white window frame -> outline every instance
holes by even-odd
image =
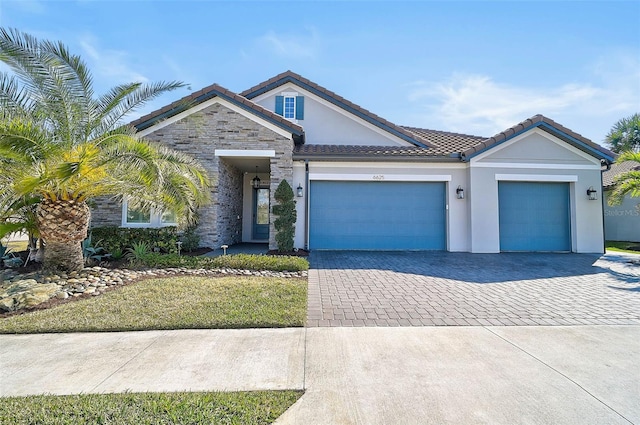
[[[296,109],[297,103],[296,99],[299,94],[296,92],[282,92],[281,95],[283,97],[282,114],[283,117],[294,122],[297,122],[296,115]],[[287,117],[286,112],[286,103],[287,99],[293,99],[293,114],[291,117]]]
[[[294,96],[284,96],[283,99],[283,117],[290,120],[295,120],[296,101],[296,97]],[[290,112],[291,112],[291,116],[288,116],[288,111],[289,113],[287,102],[291,98],[292,108]]]
[[[121,225],[122,227],[137,228],[157,228],[164,227],[177,226],[178,222],[165,222],[162,220],[163,212],[152,209],[150,213],[150,221],[145,223],[130,223],[127,221],[128,211],[128,201],[125,199],[122,204],[122,216]]]

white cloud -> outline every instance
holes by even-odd
[[[629,54],[599,59],[589,70],[592,75],[588,82],[569,82],[561,85],[541,87],[525,81],[522,85],[499,82],[487,75],[469,74],[454,74],[445,81],[437,82],[418,81],[411,84],[408,98],[420,111],[417,117],[418,122],[427,123],[436,128],[459,132],[491,136],[537,113],[550,117],[598,142],[602,141],[610,126],[620,118],[640,110],[640,60]]]
[[[315,29],[310,27],[303,33],[295,33],[279,34],[272,30],[269,31],[258,39],[258,44],[264,47],[274,54],[283,58],[302,59],[316,59],[319,53],[321,44],[319,35]]]
[[[90,67],[95,74],[107,80],[107,86],[118,84],[134,82],[140,82],[144,83],[149,81],[147,77],[135,70],[133,66],[128,63],[130,59],[127,53],[122,51],[106,49],[101,49],[98,45],[98,41],[92,35],[86,35],[80,41],[80,46],[84,52],[84,56],[90,63]]]

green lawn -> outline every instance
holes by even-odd
[[[606,241],[605,246],[607,250],[615,251],[620,252],[625,252],[629,253],[640,254],[640,253],[637,249],[640,248],[640,243],[634,242],[609,241]],[[632,250],[628,247],[635,247],[636,250]]]
[[[256,277],[252,276],[240,277],[235,276],[219,278],[186,276],[144,280],[98,296],[65,304],[52,308],[0,319],[0,333],[94,332],[99,331],[120,331],[172,329],[291,327],[303,326],[306,317],[307,287],[306,279]]]
[[[15,241],[12,241],[8,242],[2,241],[3,245],[7,247],[11,252],[18,252],[25,251],[28,247],[28,241],[26,240],[19,240]]]
[[[303,391],[260,391],[256,392],[208,393],[135,393],[113,394],[93,394],[62,396],[37,396],[0,398],[0,424],[74,424],[108,424],[112,425],[127,424],[271,424],[288,408],[301,397]]]

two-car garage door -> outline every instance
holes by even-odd
[[[311,181],[310,190],[309,244],[311,249],[378,250],[446,250],[446,184],[442,182],[373,182],[351,181]],[[570,185],[563,182],[538,182],[500,181],[498,185],[500,251],[571,251]]]
[[[310,214],[309,241],[311,249],[391,250],[446,250],[446,219],[445,182],[390,182],[336,181],[312,181],[310,188]]]

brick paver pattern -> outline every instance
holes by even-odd
[[[307,326],[420,326],[585,325],[640,324],[640,264],[634,264],[628,257],[613,255],[522,253],[480,254],[437,252],[367,252],[313,251],[310,256]]]

